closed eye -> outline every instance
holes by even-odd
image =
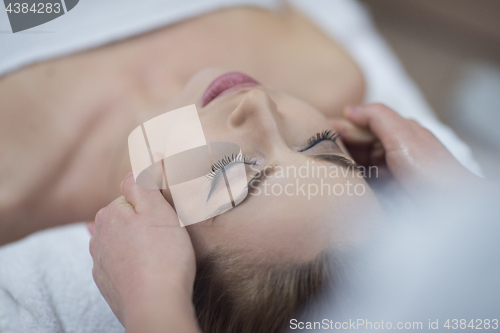
[[[336,142],[339,136],[339,134],[330,130],[326,130],[322,132],[319,132],[315,135],[314,135],[310,138],[308,140],[305,147],[297,151],[300,152],[305,152],[305,151],[310,149],[317,145],[319,143],[326,140],[330,141],[334,143],[338,146]]]
[[[298,152],[303,153],[309,155],[315,159],[321,160],[337,164],[337,165],[349,168],[360,168],[360,166],[354,161],[350,159],[343,156],[344,154],[342,150],[336,141],[339,137],[339,134],[328,130],[324,130],[326,131],[320,132],[308,139],[307,143],[305,148],[298,150]],[[319,145],[322,141],[326,141],[330,142],[330,145]]]

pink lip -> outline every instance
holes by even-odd
[[[206,106],[209,103],[213,100],[219,97],[228,95],[233,93],[245,87],[248,87],[260,85],[260,83],[255,80],[247,75],[239,72],[231,72],[222,75],[215,79],[209,86],[206,90],[202,98],[202,107]]]

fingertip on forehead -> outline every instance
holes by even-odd
[[[125,177],[120,186],[122,191],[124,187],[129,187],[135,184],[136,183],[135,178],[133,172],[129,172]]]

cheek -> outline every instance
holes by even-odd
[[[286,111],[282,127],[280,130],[283,136],[289,145],[295,147],[302,147],[309,138],[319,132],[326,130],[332,129],[331,125],[325,117],[320,112],[313,110],[309,110],[308,108],[304,110],[291,109]]]
[[[201,114],[200,119],[205,137],[207,142],[232,142],[230,132],[228,126],[226,126],[226,122],[227,116],[220,112],[216,114],[217,110],[213,110],[210,114]]]

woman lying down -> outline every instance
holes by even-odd
[[[0,249],[0,327],[2,331],[49,332],[121,332],[171,331],[176,332],[281,332],[293,315],[306,310],[315,297],[344,280],[343,258],[365,244],[386,222],[386,215],[371,185],[389,179],[391,187],[404,192],[410,202],[420,202],[420,188],[439,194],[445,193],[456,177],[477,181],[428,131],[381,105],[346,109],[346,105],[361,105],[364,97],[364,75],[346,52],[293,9],[277,14],[247,6],[214,12],[126,41],[29,66],[8,74],[0,82],[0,109],[4,126],[0,143],[10,157],[1,161],[1,172],[18,171],[3,182],[1,214],[1,243],[10,242],[36,230],[71,222],[96,220],[89,228],[94,234],[91,240],[95,282],[110,306],[106,305],[90,278],[92,263],[88,254],[88,234],[82,234],[82,225],[47,231]],[[222,162],[244,164],[251,191],[239,205],[213,218],[181,228],[168,189],[162,192],[139,188],[127,174],[131,168],[125,140],[132,129],[152,117],[195,103],[207,142],[229,142],[240,146],[243,156]],[[369,179],[369,166],[385,165]],[[292,173],[309,168],[309,177]],[[262,28],[265,34],[243,28],[249,26]],[[152,110],[146,119],[140,117],[144,109]],[[211,68],[215,64],[238,70]],[[199,32],[214,33],[212,40]],[[233,49],[236,40],[244,49]]]
[[[344,258],[383,228],[386,219],[377,199],[364,179],[345,173],[345,177],[320,176],[303,179],[299,176],[281,177],[263,174],[268,167],[293,166],[299,168],[314,160],[319,165],[337,164],[346,169],[353,168],[356,163],[337,137],[325,133],[336,131],[319,112],[295,99],[254,83],[234,88],[212,99],[210,94],[203,94],[200,117],[207,130],[207,138],[239,143],[246,159],[239,161],[254,167],[247,170],[248,179],[260,179],[251,189],[270,189],[294,187],[298,178],[310,189],[312,183],[323,187],[346,188],[341,195],[315,195],[297,192],[287,194],[261,191],[248,197],[236,207],[211,219],[181,228],[170,196],[153,189],[144,189],[137,185],[130,173],[120,185],[123,195],[99,212],[90,227],[93,236],[90,241],[90,250],[94,260],[94,278],[105,298],[128,332],[165,332],[167,327],[173,332],[280,332],[287,328],[292,317],[306,313],[320,295],[339,296],[343,283],[352,275]],[[342,136],[349,145],[355,145],[358,158],[373,166],[386,161],[393,182],[404,191],[393,195],[407,195],[414,206],[423,210],[428,203],[443,197],[453,200],[456,182],[461,181],[457,192],[478,191],[485,187],[484,181],[471,173],[458,163],[431,133],[413,121],[404,119],[383,105],[368,105],[346,109],[346,115],[350,122],[336,122]],[[348,193],[347,188],[350,181],[353,188],[362,187],[367,191]],[[309,131],[316,134],[304,142],[296,138],[306,138]],[[233,75],[242,78],[243,74],[228,73],[218,79]]]
[[[208,142],[226,141],[238,144],[246,157],[230,162],[245,164],[248,181],[254,180],[248,196],[237,206],[213,218],[181,228],[169,191],[140,188],[130,172],[119,186],[123,195],[98,212],[89,229],[93,235],[90,241],[90,251],[94,260],[93,275],[96,283],[112,310],[128,332],[283,332],[291,318],[307,311],[321,295],[331,295],[346,279],[349,264],[343,259],[383,229],[387,219],[377,197],[364,178],[354,171],[370,166],[387,165],[389,175],[378,181],[393,183],[419,209],[425,207],[425,202],[445,196],[451,198],[458,179],[464,191],[483,187],[483,181],[464,168],[429,131],[380,104],[346,108],[346,119],[329,120],[313,107],[291,96],[259,84],[248,75],[212,68],[195,75],[177,100],[180,106],[191,103],[199,104],[199,116]],[[276,169],[312,168],[312,161],[316,167],[326,166],[329,174],[278,176]],[[332,191],[312,194],[310,183]],[[225,87],[219,94],[210,94],[210,87]],[[296,191],[297,178],[308,191]],[[4,288],[3,302],[11,295]]]

